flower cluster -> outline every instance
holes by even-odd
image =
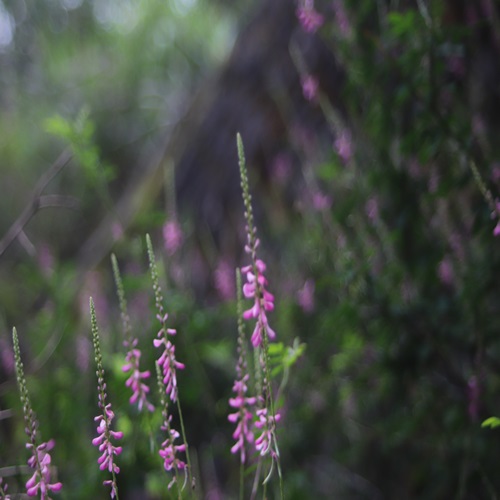
[[[49,491],[57,492],[61,490],[62,486],[62,483],[58,482],[51,484],[51,474],[50,469],[51,461],[51,457],[48,452],[54,447],[54,440],[50,440],[49,442],[43,443],[35,448],[35,446],[31,443],[26,443],[26,448],[31,450],[32,454],[28,461],[28,465],[35,471],[32,476],[26,483],[27,492],[28,496],[36,496],[40,491],[40,499],[47,499]]]
[[[125,364],[122,368],[124,373],[132,372],[126,382],[126,386],[132,389],[132,395],[129,400],[130,404],[138,403],[138,408],[140,412],[144,406],[150,411],[154,411],[154,407],[147,399],[147,395],[151,389],[142,381],[150,377],[150,371],[141,372],[139,368],[141,353],[137,346],[138,342],[137,338],[132,338],[130,321],[127,309],[127,303],[116,256],[112,253],[111,258],[113,271],[120,307],[123,330],[125,338],[124,345],[128,350],[126,357]]]
[[[232,423],[237,423],[237,427],[233,434],[233,438],[237,441],[231,449],[231,453],[236,454],[239,450],[241,463],[245,463],[246,457],[245,443],[252,443],[254,438],[252,432],[249,428],[249,423],[252,419],[252,414],[247,407],[253,405],[257,402],[255,397],[247,397],[246,394],[248,389],[246,383],[250,375],[246,374],[243,378],[234,382],[233,391],[237,396],[229,399],[229,405],[238,410],[228,415],[228,420]]]
[[[179,369],[181,370],[185,368],[184,364],[177,361],[175,357],[175,346],[167,339],[167,335],[176,335],[176,330],[162,326],[162,327],[158,333],[158,338],[153,341],[155,347],[159,348],[159,347],[164,346],[164,350],[157,362],[160,366],[163,376],[163,383],[165,386],[166,393],[172,402],[175,402],[177,398],[177,383],[176,370]],[[163,318],[159,317],[163,325],[164,325],[169,314],[165,314]]]
[[[141,381],[150,377],[150,370],[140,372],[139,365],[141,354],[140,350],[136,347],[137,343],[137,339],[133,339],[131,348],[126,355],[126,363],[121,369],[126,373],[131,372],[131,374],[126,381],[126,386],[132,389],[133,393],[129,400],[130,404],[134,404],[137,402],[139,411],[141,411],[144,406],[151,412],[154,411],[154,407],[147,399],[147,395],[150,391],[149,387]]]
[[[170,415],[161,427],[161,429],[167,432],[167,437],[161,444],[159,454],[164,462],[164,469],[168,472],[173,471],[186,470],[187,464],[177,456],[178,453],[182,453],[186,451],[186,444],[175,445],[174,443],[180,436],[179,432],[172,428],[171,428],[170,424],[172,416]],[[168,485],[169,490],[176,480],[176,475]]]
[[[296,14],[299,21],[305,31],[309,33],[315,33],[319,27],[323,25],[324,21],[324,17],[314,9],[314,0],[303,0],[302,5],[297,8]]]
[[[48,495],[50,491],[57,492],[61,490],[62,486],[61,482],[51,483],[51,457],[48,452],[54,447],[54,440],[37,445],[37,434],[38,422],[35,414],[32,408],[27,388],[23,365],[21,358],[18,336],[15,328],[13,328],[12,336],[15,361],[16,375],[20,392],[21,401],[23,405],[23,412],[26,426],[25,431],[29,438],[29,442],[25,446],[32,451],[32,455],[28,460],[28,464],[34,471],[32,477],[27,481],[26,486],[28,496],[36,496],[39,491],[41,500],[49,499]]]
[[[102,471],[107,470],[110,472],[119,473],[120,471],[119,467],[114,462],[113,455],[119,455],[122,451],[122,447],[117,447],[112,445],[110,438],[119,439],[123,437],[123,432],[113,431],[110,429],[111,423],[114,417],[114,413],[111,409],[111,404],[107,404],[104,408],[103,414],[95,417],[94,421],[98,422],[97,432],[98,436],[92,440],[92,444],[99,447],[99,451],[103,453],[98,460],[99,467]]]
[[[273,340],[276,336],[275,332],[269,326],[266,311],[272,311],[274,308],[274,296],[266,290],[267,281],[263,273],[267,269],[265,264],[261,259],[256,259],[255,264],[257,275],[254,274],[254,270],[252,265],[246,266],[242,268],[242,272],[246,274],[247,281],[243,286],[243,293],[246,298],[252,298],[254,301],[254,305],[243,313],[243,318],[247,320],[255,317],[257,321],[251,339],[252,345],[259,348],[262,344],[264,332],[267,332],[269,339]],[[258,239],[255,245],[258,246]]]
[[[103,484],[111,487],[110,497],[113,498],[118,497],[116,476],[120,471],[119,467],[114,463],[114,455],[119,455],[122,451],[122,447],[114,446],[111,442],[111,438],[116,439],[121,439],[124,433],[111,430],[111,423],[114,417],[110,402],[106,403],[107,396],[106,389],[106,384],[104,381],[104,369],[102,363],[102,358],[95,309],[93,300],[90,297],[90,305],[91,325],[96,364],[97,364],[98,390],[98,406],[103,412],[93,419],[98,423],[97,431],[98,436],[92,440],[92,444],[97,447],[102,454],[98,460],[99,467],[102,471],[107,470],[111,473],[112,479],[103,481]]]
[[[276,422],[280,421],[280,414],[278,413],[274,416],[269,414],[267,408],[261,408],[256,411],[258,419],[255,423],[255,427],[262,430],[261,435],[255,439],[255,447],[262,457],[269,453],[275,458],[276,453],[272,446],[272,440],[275,430]]]

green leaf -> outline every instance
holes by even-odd
[[[481,427],[488,427],[495,428],[499,426],[500,426],[500,418],[496,417],[489,417],[489,418],[482,422]]]

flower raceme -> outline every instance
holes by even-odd
[[[26,448],[31,449],[32,455],[28,460],[28,465],[35,471],[30,479],[26,482],[27,494],[29,496],[36,496],[40,491],[40,497],[43,500],[48,498],[49,491],[58,492],[62,489],[62,483],[59,482],[51,484],[50,481],[51,471],[50,473],[51,457],[48,452],[54,447],[54,440],[50,440],[49,442],[43,443],[35,448],[31,443],[26,444]]]
[[[243,313],[243,318],[248,320],[256,317],[257,321],[251,338],[252,346],[259,347],[262,345],[264,330],[267,331],[268,338],[272,340],[276,337],[275,332],[269,326],[266,312],[274,310],[274,296],[265,289],[268,283],[263,273],[267,269],[265,264],[261,259],[256,259],[255,263],[255,267],[257,271],[257,277],[254,273],[253,265],[249,265],[242,268],[242,272],[246,274],[247,281],[243,286],[243,294],[246,298],[250,298],[254,299],[254,305]]]
[[[231,453],[236,454],[239,450],[241,463],[245,463],[246,457],[245,443],[251,444],[254,439],[252,431],[249,428],[249,423],[252,419],[252,414],[247,407],[253,405],[257,402],[255,397],[246,397],[247,387],[246,383],[250,375],[246,374],[242,379],[234,381],[233,391],[237,396],[229,399],[229,405],[238,410],[228,415],[228,420],[232,423],[238,423],[233,435],[236,442],[231,449]]]
[[[139,365],[141,354],[140,350],[135,347],[137,343],[137,339],[133,340],[132,347],[128,352],[126,356],[126,363],[122,368],[123,372],[127,373],[131,371],[132,373],[125,383],[127,387],[131,388],[133,393],[129,400],[130,404],[134,404],[137,402],[139,412],[145,406],[150,412],[154,411],[154,407],[147,399],[147,395],[150,390],[148,386],[141,381],[150,377],[150,371],[140,372]]]
[[[163,345],[165,349],[158,360],[163,376],[163,384],[165,385],[166,393],[172,402],[175,402],[177,398],[177,383],[176,370],[179,369],[181,370],[185,368],[184,364],[177,361],[175,357],[175,346],[166,338],[166,334],[171,335],[176,335],[176,330],[174,329],[162,327],[158,333],[158,338],[153,341],[155,347],[159,348]],[[168,316],[166,313],[163,318],[159,317],[160,321],[164,324]]]
[[[123,438],[123,433],[118,431],[112,431],[110,428],[110,424],[114,417],[114,413],[111,409],[111,404],[107,404],[103,415],[99,415],[94,418],[95,422],[99,422],[97,428],[98,436],[92,440],[92,444],[99,447],[99,451],[103,453],[98,460],[99,467],[102,471],[107,470],[110,472],[119,473],[120,471],[119,467],[114,462],[113,455],[119,455],[122,451],[122,447],[117,447],[112,445],[110,438],[119,439]]]

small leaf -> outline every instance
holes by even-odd
[[[488,427],[495,428],[499,426],[500,426],[500,418],[496,417],[490,417],[484,421],[483,422],[481,425],[481,427]]]

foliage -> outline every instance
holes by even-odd
[[[279,389],[276,400],[284,415],[277,428],[286,498],[492,498],[500,492],[500,481],[496,469],[499,414],[500,299],[496,279],[500,271],[500,253],[494,233],[499,216],[496,200],[499,189],[496,107],[491,105],[487,70],[478,62],[496,47],[484,34],[496,21],[476,8],[477,19],[450,15],[452,2],[317,1],[315,8],[323,15],[316,34],[342,65],[345,79],[334,103],[331,89],[320,79],[316,93],[307,92],[311,107],[323,114],[328,130],[310,130],[300,138],[291,128],[281,157],[296,159],[300,169],[290,194],[274,177],[267,193],[253,193],[263,211],[271,205],[262,238],[270,288],[277,299],[272,323],[279,340],[269,345],[269,368]],[[0,63],[12,56],[11,70],[20,86],[19,94],[0,105],[12,107],[0,120],[1,148],[6,167],[1,180],[8,189],[0,200],[0,229],[6,230],[23,207],[27,189],[42,170],[35,159],[54,157],[64,143],[71,146],[81,168],[61,173],[50,187],[84,198],[88,210],[72,218],[57,212],[53,219],[39,215],[28,232],[38,252],[33,258],[12,250],[2,257],[0,297],[0,476],[23,461],[23,424],[6,332],[17,325],[30,397],[44,435],[57,439],[52,459],[69,498],[100,498],[102,480],[90,442],[94,434],[95,397],[87,305],[92,294],[100,324],[103,362],[118,429],[124,433],[118,483],[120,491],[163,499],[167,490],[161,461],[156,454],[162,415],[131,410],[122,365],[126,353],[110,264],[82,271],[69,256],[77,255],[80,241],[66,243],[71,227],[88,228],[107,212],[132,163],[139,160],[132,146],[154,141],[180,113],[179,105],[194,88],[194,81],[222,60],[240,4],[231,9],[216,2],[161,1],[128,2],[120,17],[113,1],[109,12],[90,2],[39,2],[16,27],[16,44],[2,49]],[[187,285],[186,273],[202,273],[191,223],[177,214],[186,239],[172,253],[166,248],[158,264],[169,315],[179,332],[175,353],[188,368],[178,376],[186,428],[201,493],[237,497],[240,466],[230,453],[232,428],[227,419],[237,340],[235,304],[217,289],[202,301]],[[113,249],[122,268],[133,336],[143,347],[142,365],[154,367],[155,303],[148,278],[143,232],[156,234],[155,248],[162,248],[159,232],[166,216],[154,206],[114,240]],[[22,490],[22,478],[16,474],[8,478],[9,492]],[[296,63],[304,83],[308,74],[307,59]],[[22,56],[33,43],[39,50],[26,62]],[[40,76],[30,94],[30,75],[38,71]],[[268,498],[277,498],[280,492],[270,483]],[[52,143],[40,124],[60,139]],[[99,185],[107,195],[98,199],[94,186]]]

